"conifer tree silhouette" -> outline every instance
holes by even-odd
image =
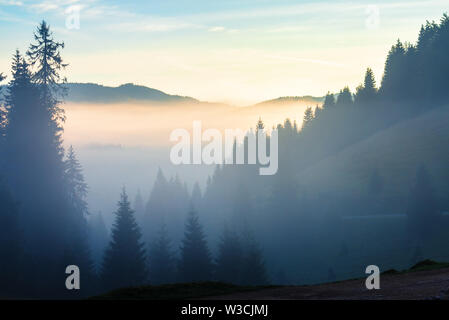
[[[140,230],[134,218],[134,212],[131,208],[126,191],[123,188],[118,204],[118,208],[115,214],[116,218],[113,227],[109,246],[105,253],[102,271],[102,281],[104,289],[108,290],[110,289],[131,286],[144,285],[147,280],[146,251],[142,242]]]
[[[176,262],[172,251],[171,244],[166,227],[163,225],[160,230],[157,238],[150,244],[149,251],[149,279],[151,284],[158,284],[171,283],[175,281],[176,271]]]
[[[184,237],[180,249],[181,253],[181,257],[178,268],[180,280],[184,282],[195,282],[211,280],[212,278],[213,266],[211,256],[204,233],[196,213],[193,209],[189,212],[185,227]]]

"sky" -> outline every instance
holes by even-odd
[[[449,12],[449,0],[405,1],[400,0],[384,1],[341,1],[317,0],[313,1],[269,0],[156,0],[135,1],[115,0],[56,0],[52,1],[0,0],[0,72],[8,73],[13,52],[17,49],[25,51],[32,38],[33,30],[43,18],[50,24],[56,39],[65,42],[63,56],[69,66],[65,73],[69,82],[90,82],[114,86],[126,83],[140,84],[175,94],[190,96],[206,101],[217,101],[240,105],[246,105],[281,96],[324,95],[327,91],[336,92],[347,85],[353,90],[362,80],[366,68],[371,67],[380,81],[386,56],[391,46],[399,38],[404,41],[415,42],[421,25],[427,20],[439,20],[444,12]]]

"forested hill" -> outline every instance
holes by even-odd
[[[112,87],[91,83],[67,83],[68,95],[65,101],[74,102],[112,103],[130,102],[128,101],[141,102],[165,102],[188,103],[197,103],[201,101],[191,97],[176,95],[171,95],[159,90],[130,83],[121,85],[117,87]],[[274,99],[260,102],[253,106],[270,106],[297,103],[301,103],[313,106],[320,105],[324,102],[324,97],[302,96],[292,96],[290,97],[281,97]]]
[[[199,103],[200,101],[194,98],[188,96],[172,95],[156,89],[130,83],[121,85],[117,87],[113,87],[92,83],[69,83],[66,85],[68,94],[65,100],[68,102],[112,103],[137,102],[192,103]],[[302,96],[291,96],[289,97],[281,97],[261,102],[254,105],[256,107],[291,104],[294,103],[300,103],[313,106],[320,105],[324,102],[324,97]]]
[[[132,101],[139,102],[186,102],[190,103],[194,102],[198,102],[196,99],[177,95],[171,95],[155,89],[143,86],[131,84],[124,84],[117,87],[111,87],[90,83],[67,83],[68,95],[65,101],[75,102],[113,103],[126,102]]]
[[[281,97],[274,99],[261,102],[255,105],[256,106],[271,105],[269,106],[276,105],[296,103],[301,103],[306,104],[312,106],[321,105],[324,101],[324,96],[322,97],[306,96],[289,96],[287,97]]]

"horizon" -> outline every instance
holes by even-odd
[[[202,101],[220,102],[235,105],[248,105],[285,96],[324,96],[328,91],[336,92],[348,85],[352,91],[362,82],[365,69],[371,66],[379,86],[388,51],[397,39],[414,43],[420,27],[426,20],[438,20],[448,8],[446,1],[434,0],[408,3],[404,1],[381,1],[374,5],[368,1],[279,1],[274,5],[261,0],[253,0],[243,3],[208,3],[200,0],[193,4],[180,0],[162,4],[155,1],[128,3],[121,1],[85,0],[31,1],[1,0],[0,5],[0,29],[9,45],[0,47],[0,70],[9,70],[13,50],[17,48],[24,52],[27,48],[23,47],[38,22],[44,19],[51,25],[55,38],[65,40],[64,59],[70,63],[66,72],[69,82],[94,83],[115,87],[125,83],[133,83],[160,90],[170,94],[193,97]],[[66,24],[79,11],[79,28],[68,28]]]
[[[183,98],[190,98],[202,103],[222,103],[227,104],[226,102],[216,101],[208,100],[210,101],[205,101],[201,100],[194,96],[187,96],[181,95],[175,92],[166,92],[155,87],[150,87],[142,84],[136,83],[124,83],[117,85],[111,86],[100,83],[88,82],[67,82],[66,85],[95,85],[101,87],[110,88],[115,89],[130,85],[137,87],[143,87],[147,89],[154,90],[161,92],[169,96],[175,96]],[[271,102],[275,102],[276,100],[283,99],[297,98],[302,99],[306,98],[319,99],[324,99],[325,95],[320,96],[310,95],[303,95],[301,96],[285,96],[273,97],[266,100],[257,101],[250,105],[242,105],[230,104],[230,106],[237,107],[248,107],[257,106],[257,105]],[[66,102],[71,102],[69,98]],[[311,107],[315,107],[317,105],[311,105]],[[6,87],[6,84],[1,85]],[[338,94],[335,95],[338,96]]]

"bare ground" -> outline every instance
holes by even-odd
[[[417,300],[440,299],[449,299],[449,268],[435,270],[411,272],[407,273],[392,275],[381,275],[380,280],[380,290],[367,290],[365,286],[365,279],[350,280],[346,281],[308,286],[292,286],[266,289],[258,291],[236,293],[227,295],[209,297],[206,299],[228,300],[323,300]]]

